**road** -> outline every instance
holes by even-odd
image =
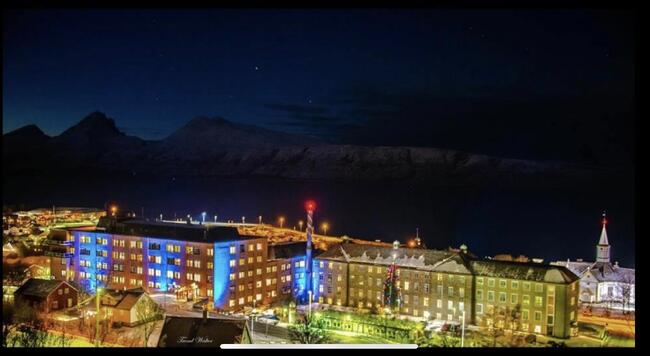
[[[635,333],[635,320],[620,319],[614,318],[608,318],[601,316],[586,316],[580,315],[578,321],[581,322],[594,324],[606,326],[607,329],[623,333],[631,333],[633,336]]]

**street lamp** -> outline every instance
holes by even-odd
[[[461,347],[464,347],[465,328],[465,311],[463,307],[462,314],[462,319],[463,317],[462,324],[461,341]]]
[[[245,224],[245,216],[242,216],[242,224]]]
[[[260,225],[262,224],[262,216],[260,216],[262,215],[258,216],[258,220]]]
[[[112,216],[116,216],[117,208],[117,207],[118,206],[114,205],[110,207]]]
[[[302,231],[303,223],[305,223],[301,220],[299,220],[299,223],[298,221],[300,231]]]
[[[100,304],[100,296],[103,289],[103,288],[98,287],[100,288],[96,288],[96,314],[95,316],[96,322],[95,343],[95,347],[99,347],[99,324]]]
[[[283,224],[285,219],[284,217],[280,217],[279,220],[280,228],[283,228]]]
[[[205,223],[206,213],[207,212],[202,212],[202,223]]]
[[[321,225],[322,231],[323,229],[323,234],[326,235],[327,233],[327,231],[329,227],[328,223],[324,223]]]
[[[219,216],[215,215],[214,216],[214,221],[216,224],[217,221],[217,217]]]
[[[164,220],[163,219],[163,215],[161,212],[160,217],[160,221]]]
[[[309,299],[309,316],[311,320],[312,312],[312,297],[313,295],[311,290],[308,291]]]

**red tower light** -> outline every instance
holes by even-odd
[[[316,203],[312,200],[309,200],[305,202],[305,209],[308,211],[314,211],[316,207]]]

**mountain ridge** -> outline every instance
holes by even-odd
[[[3,155],[3,163],[10,171],[32,170],[34,164],[45,169],[56,163],[71,169],[87,168],[106,173],[116,172],[170,176],[205,176],[270,177],[294,179],[355,180],[399,180],[418,179],[444,185],[452,184],[519,184],[523,181],[558,180],[583,181],[596,171],[561,162],[545,162],[497,157],[454,150],[416,147],[368,146],[331,144],[298,135],[283,133],[256,126],[235,123],[222,117],[197,116],[162,140],[150,141],[127,135],[118,129],[115,120],[96,110],[58,136],[49,137],[27,154],[29,159]],[[40,128],[29,125],[3,135],[3,138],[19,138],[3,142],[3,148],[13,152],[24,143],[22,136],[39,136]]]

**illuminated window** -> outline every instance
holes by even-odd
[[[258,256],[257,255],[256,260],[258,263],[262,262],[262,256]]]
[[[214,249],[212,248],[208,248],[206,252],[208,254],[206,255],[212,257],[214,254]]]
[[[248,257],[247,262],[247,263],[252,264],[254,260],[252,256],[250,257]],[[253,246],[252,244],[251,246]]]
[[[409,290],[409,281],[405,281],[404,284],[404,290],[407,291]]]
[[[254,271],[251,270],[247,271],[247,275],[248,277],[252,277],[253,276],[253,272]]]
[[[542,306],[543,300],[541,296],[535,296],[535,306]]]
[[[257,268],[256,270],[256,274],[259,275],[263,274],[262,273],[262,269],[261,268]]]
[[[525,309],[523,310],[522,311],[522,320],[525,321],[529,320],[529,310]]]
[[[243,272],[239,272],[239,277],[240,279],[245,278],[245,272],[241,271]]]
[[[530,296],[528,295],[523,295],[522,298],[522,304],[525,305],[529,305],[530,303]]]
[[[256,245],[256,249],[259,251],[261,251],[263,247],[262,248],[262,243],[257,243]]]
[[[236,246],[230,246],[229,250],[230,254],[236,254]]]
[[[246,263],[244,258],[240,258],[239,261],[239,265],[242,266],[246,264],[244,263]]]
[[[229,301],[229,305],[230,307],[234,307],[235,305],[235,301],[234,299],[230,299]]]
[[[243,305],[245,302],[245,301],[244,297],[240,297],[239,300],[239,305]]]
[[[229,276],[229,280],[232,281],[234,281],[236,279],[236,275],[233,273],[232,272]]]
[[[441,299],[437,299],[437,304],[436,302],[437,308],[442,308],[442,301]]]
[[[213,262],[207,262],[207,269],[213,269]]]
[[[319,262],[319,266],[321,269],[324,268],[324,263],[325,262],[321,261]]]
[[[194,281],[199,282],[201,281],[201,275],[199,274],[194,274]]]

